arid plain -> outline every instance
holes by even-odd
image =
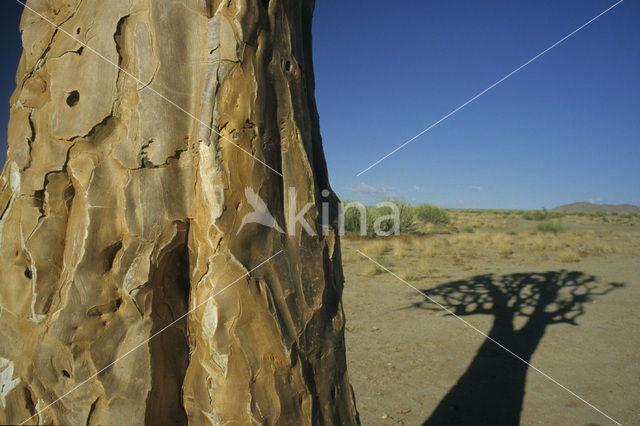
[[[586,425],[615,423],[605,416],[623,424],[640,424],[640,346],[639,283],[640,221],[637,215],[570,215],[549,221],[524,220],[520,215],[496,211],[459,211],[451,211],[451,223],[445,227],[427,226],[418,234],[370,239],[346,236],[341,240],[345,275],[344,306],[347,319],[347,353],[350,373],[362,424],[444,424],[451,422],[497,424],[501,423]],[[488,336],[534,366],[531,367],[495,344]]]

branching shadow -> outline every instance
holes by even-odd
[[[528,363],[549,325],[561,323],[577,325],[576,319],[584,313],[586,303],[617,288],[624,287],[619,283],[599,284],[596,277],[576,271],[559,270],[540,273],[521,273],[502,276],[484,275],[474,277],[469,280],[450,282],[423,292],[459,316],[483,314],[495,317],[488,337],[481,346],[467,370],[439,404],[423,425],[485,424],[490,425],[519,425],[528,365],[495,344],[492,339],[506,347]],[[417,308],[442,310],[429,300],[424,299],[412,305]],[[514,323],[517,319],[525,324],[517,330]]]

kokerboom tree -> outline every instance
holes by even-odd
[[[21,22],[23,49],[12,98],[7,160],[0,179],[0,423],[116,425],[125,424],[212,424],[352,425],[358,420],[346,369],[342,299],[343,280],[337,225],[337,199],[330,190],[315,105],[311,42],[313,0],[28,0]],[[242,221],[255,210],[245,193],[257,194],[267,207],[273,221]]]

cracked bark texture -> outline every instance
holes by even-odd
[[[60,30],[26,9],[21,20],[23,50],[12,98],[7,160],[0,178],[0,423],[60,424],[336,424],[347,425],[357,423],[355,404],[346,371],[340,251],[334,224],[325,237],[321,233],[321,215],[335,215],[337,198],[321,191],[329,187],[315,104],[311,46],[313,0],[28,0],[28,6],[60,26]],[[257,224],[241,225],[242,216],[253,211],[244,195],[249,187],[265,201],[286,233]],[[317,235],[287,228],[286,213],[312,203],[305,217]],[[280,177],[208,128],[210,127],[282,173]],[[139,344],[201,304],[185,318],[131,352]],[[281,249],[282,253],[247,276],[240,278]],[[68,32],[100,53],[103,59],[64,32]],[[194,116],[197,120],[161,98],[158,92]],[[296,199],[289,198],[288,187],[296,187]]]

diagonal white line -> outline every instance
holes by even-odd
[[[254,271],[270,261],[284,251],[282,249],[258,265],[245,273],[219,291],[209,297],[195,307],[179,317],[149,337],[109,364],[82,382],[77,385],[67,392],[28,418],[23,421],[20,425],[23,425],[30,420],[58,402],[82,386],[108,369],[116,363],[124,358],[166,330],[215,297],[220,294],[245,277],[248,276]]]
[[[485,333],[435,300],[422,291],[403,279],[381,264],[361,251],[357,250],[358,253],[372,262],[423,296],[436,305],[468,326],[475,331],[524,363],[528,366],[578,399],[617,425],[622,426],[620,423],[587,401],[568,388],[557,381],[547,374],[531,364],[497,341],[489,336]]]
[[[529,60],[485,89],[458,107],[453,110],[425,129],[393,150],[358,173],[356,176],[360,176],[392,155],[404,148],[409,144],[424,134],[474,101],[515,74],[519,71],[545,54],[578,32],[599,18],[624,1],[620,0],[585,23],[550,46],[545,49]]]
[[[223,135],[176,103],[171,100],[153,88],[143,82],[138,78],[115,63],[91,47],[86,44],[64,29],[30,7],[24,2],[20,0],[16,0],[16,1],[48,23],[68,36],[75,41],[79,43],[84,47],[89,50],[108,63],[119,69],[121,71],[132,78],[146,89],[149,90],[188,116],[204,126],[213,132],[221,138],[229,142],[234,146],[273,172],[282,177],[282,174],[264,162],[253,155],[242,147]]]

